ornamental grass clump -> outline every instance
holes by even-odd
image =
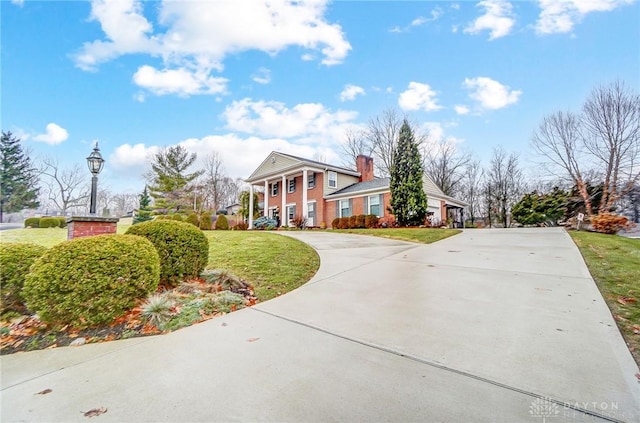
[[[154,220],[131,226],[126,233],[133,235],[138,235],[146,238],[152,242],[158,252],[160,259],[160,283],[169,286],[176,286],[183,280],[196,278],[207,264],[209,251],[208,239],[200,229],[188,223],[169,220]]]
[[[148,322],[157,327],[162,328],[164,324],[170,320],[172,316],[172,311],[175,304],[168,294],[154,294],[149,296],[145,302],[141,307],[141,312]]]
[[[109,323],[133,307],[137,299],[143,298],[157,289],[160,273],[160,260],[157,252],[151,242],[141,237],[129,235],[102,235],[92,237],[78,238],[58,244],[46,252],[34,262],[26,279],[22,294],[30,311],[37,313],[43,322],[80,328]]]

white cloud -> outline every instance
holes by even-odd
[[[489,39],[492,40],[508,35],[511,31],[515,23],[513,16],[511,3],[505,0],[482,0],[476,6],[485,8],[485,14],[479,17],[464,29],[465,33],[477,34],[485,30],[491,31]]]
[[[179,142],[188,152],[197,154],[197,161],[192,165],[192,169],[201,168],[205,159],[211,152],[216,151],[222,159],[227,175],[233,178],[247,178],[268,155],[272,151],[278,151],[311,159],[320,155],[333,163],[339,163],[340,157],[333,149],[325,146],[298,144],[281,138],[263,138],[252,136],[244,138],[234,134],[223,134],[221,135],[211,135],[200,138],[189,138]],[[117,174],[134,176],[139,178],[149,167],[149,163],[152,156],[164,147],[158,146],[147,146],[141,143],[136,145],[125,144],[116,148],[109,158],[110,167],[117,170]]]
[[[144,14],[145,4],[142,0],[92,0],[91,19],[99,22],[105,35],[104,39],[85,43],[75,57],[76,65],[85,70],[95,70],[100,64],[126,54],[145,54],[163,59],[164,70],[157,70],[148,65],[142,66],[138,71],[147,73],[139,76],[154,79],[147,85],[140,85],[154,93],[186,95],[195,93],[212,94],[220,92],[220,79],[210,76],[213,71],[223,71],[223,60],[229,55],[252,50],[257,50],[273,55],[294,45],[307,50],[302,59],[310,60],[317,51],[321,56],[321,62],[328,66],[341,63],[351,49],[340,25],[328,22],[325,17],[327,0],[316,0],[304,2],[292,2],[288,0],[276,0],[269,2],[250,0],[240,2],[235,0],[205,1],[175,1],[163,0],[158,6],[158,28],[166,28],[166,32],[157,32]]]
[[[493,110],[500,109],[517,102],[522,92],[518,90],[510,90],[510,88],[488,77],[478,77],[476,78],[466,78],[463,84],[470,92],[469,97],[476,101],[481,108]]]
[[[340,101],[343,102],[347,101],[351,101],[355,99],[357,95],[365,95],[365,91],[362,87],[350,84],[347,84],[344,88],[340,95]]]
[[[67,130],[58,125],[54,123],[49,123],[46,127],[46,133],[37,135],[33,137],[34,140],[46,143],[52,145],[56,145],[62,143],[68,139],[68,134]]]
[[[410,31],[413,27],[417,27],[438,20],[444,13],[441,7],[436,7],[430,11],[430,17],[420,16],[414,19],[407,25],[403,27],[397,26],[392,27],[388,32],[395,33],[401,33]]]
[[[261,66],[252,76],[252,80],[257,83],[262,84],[269,84],[271,81],[271,73],[269,69],[262,67]]]
[[[160,95],[175,94],[181,96],[187,96],[201,94],[218,94],[226,92],[226,87],[227,79],[219,77],[214,77],[208,76],[208,72],[198,71],[192,71],[184,68],[159,70],[145,64],[137,70],[133,77],[134,82],[139,86],[146,89],[156,95]]]
[[[465,105],[456,105],[454,108],[455,112],[459,115],[465,115],[469,113],[470,111],[469,107]]]
[[[343,137],[345,130],[355,125],[353,121],[357,116],[357,112],[340,110],[333,112],[318,103],[308,103],[298,104],[291,108],[286,107],[283,103],[271,101],[256,101],[246,98],[239,101],[235,101],[226,108],[222,115],[226,122],[226,127],[231,130],[254,134],[264,137],[294,138],[301,142],[316,142],[325,145]]]
[[[432,90],[430,86],[427,84],[416,82],[410,82],[407,90],[406,90],[400,94],[398,101],[399,106],[404,110],[422,110],[426,112],[435,111],[440,109],[443,107],[437,104],[436,92]]]
[[[575,24],[580,22],[585,15],[592,12],[599,12],[610,11],[620,6],[631,4],[636,0],[538,0],[538,4],[541,10],[538,20],[535,25],[536,33],[541,34],[566,33],[572,31]]]
[[[22,7],[24,4],[24,0],[11,0],[11,3],[20,7]]]

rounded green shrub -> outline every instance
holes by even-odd
[[[217,219],[215,225],[215,229],[218,230],[229,230],[229,225],[227,217],[222,214],[217,216]]]
[[[67,324],[79,328],[108,323],[134,306],[137,299],[143,298],[158,288],[160,270],[160,261],[157,251],[149,240],[137,236],[108,234],[90,237],[78,238],[56,245],[34,262],[26,279],[22,294],[29,309],[37,313],[43,321],[56,324]]]
[[[172,214],[174,215],[170,215],[170,218],[175,221],[182,222],[185,220],[181,214]]]
[[[58,226],[61,228],[65,228],[67,225],[67,219],[68,218],[60,216],[62,217],[56,217],[56,218],[58,222]]]
[[[0,290],[1,294],[0,313],[3,313],[8,310],[22,311],[24,308],[24,301],[21,293],[23,288],[25,278],[33,262],[44,254],[48,249],[37,244],[25,243],[0,243]]]
[[[57,218],[53,217],[42,217],[39,222],[39,226],[40,228],[44,228],[59,227],[59,222]]]
[[[200,219],[200,229],[205,230],[212,230],[211,215],[210,213],[205,211],[201,214]]]
[[[30,218],[25,219],[24,226],[26,228],[30,227],[33,228],[39,228],[39,224],[40,218],[34,217]]]
[[[199,227],[199,220],[198,215],[194,212],[193,212],[189,214],[186,219],[186,222],[193,225],[194,226]]]
[[[188,223],[165,220],[154,220],[132,226],[127,230],[127,234],[143,236],[151,241],[157,250],[160,258],[160,280],[163,285],[175,285],[182,280],[197,277],[207,264],[208,260],[209,244],[207,238],[201,230]]]

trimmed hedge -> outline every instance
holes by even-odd
[[[186,221],[187,223],[191,224],[196,227],[199,227],[199,220],[198,216],[194,211],[187,216]]]
[[[40,218],[36,217],[31,217],[33,218],[29,218],[25,219],[24,226],[25,228],[29,227],[34,228],[39,228],[39,226]]]
[[[75,239],[56,245],[34,262],[26,279],[22,293],[30,310],[38,313],[41,320],[50,323],[64,325],[68,324],[79,328],[108,323],[134,306],[137,299],[145,297],[157,289],[160,272],[160,260],[152,243],[138,236],[109,234]]]
[[[200,219],[199,226],[201,230],[211,230],[212,228],[211,217],[211,213],[204,211],[200,217]]]
[[[229,225],[228,220],[226,216],[221,214],[217,216],[217,219],[215,223],[215,229],[218,230],[229,230]]]
[[[33,262],[44,254],[48,249],[37,244],[25,243],[0,243],[0,290],[1,294],[0,313],[3,313],[8,310],[14,310],[18,311],[23,309],[24,303],[22,292],[25,278]]]
[[[67,218],[65,217],[56,217],[57,221],[58,219],[58,224],[60,228],[64,228],[67,227]]]
[[[160,259],[160,283],[167,285],[176,285],[182,280],[197,277],[208,263],[209,244],[207,238],[201,230],[188,223],[169,220],[154,220],[131,226],[126,232],[127,234],[143,236],[151,241],[158,252]]]
[[[55,217],[42,217],[39,222],[39,226],[40,228],[44,228],[59,227],[59,220]]]

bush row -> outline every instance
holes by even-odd
[[[332,221],[332,229],[347,229],[370,228],[374,228],[378,227],[379,223],[379,218],[375,215],[355,215],[355,216],[336,218]]]
[[[30,244],[0,244],[0,258],[2,293],[2,312],[9,310],[24,311],[25,307],[39,315],[42,321],[55,324],[66,324],[80,328],[109,322],[133,307],[135,301],[155,291],[160,283],[174,285],[184,279],[196,278],[208,263],[208,241],[203,232],[190,223],[162,220],[144,222],[130,227],[125,236],[115,234],[73,239],[57,245],[50,249]]]
[[[48,217],[37,217],[29,218],[25,219],[24,226],[26,228],[43,228],[58,227],[63,228],[67,226],[66,221],[67,217]]]

